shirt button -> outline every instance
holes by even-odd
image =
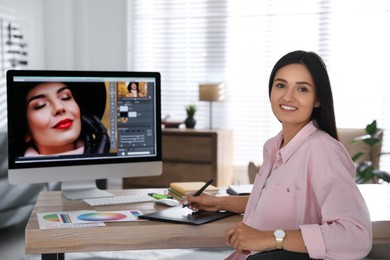
[[[274,166],[274,170],[278,169],[277,168],[277,166]]]

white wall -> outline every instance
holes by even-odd
[[[45,22],[44,21],[46,51],[45,62],[47,69],[69,69],[92,70],[126,70],[126,40],[127,26],[126,28],[127,15],[126,8],[127,4],[127,0],[118,0],[114,1],[104,0],[44,0],[44,4]]]
[[[28,43],[29,61],[28,69],[69,69],[92,70],[126,70],[127,36],[127,0],[117,0],[113,1],[107,0],[0,0],[15,8],[15,14]]]

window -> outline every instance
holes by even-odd
[[[6,120],[7,116],[6,97],[6,72],[10,69],[19,69],[24,68],[28,65],[29,61],[27,44],[24,38],[23,28],[21,28],[14,14],[15,10],[10,4],[4,3],[0,3],[0,61],[1,59],[0,66],[0,132],[6,132],[6,128],[7,124]]]
[[[202,82],[225,82],[226,90],[226,100],[213,103],[213,126],[217,128],[229,128],[234,130],[234,164],[238,166],[246,166],[249,161],[262,162],[262,144],[280,130],[280,123],[273,117],[268,100],[268,77],[275,62],[285,53],[298,49],[315,51],[323,57],[328,67],[333,89],[338,127],[353,127],[362,128],[376,118],[378,126],[386,130],[383,150],[390,152],[390,111],[389,107],[390,93],[386,78],[390,71],[389,61],[390,57],[390,0],[337,1],[333,0],[300,0],[296,1],[282,0],[213,0],[169,0],[132,0],[129,5],[130,19],[129,58],[129,68],[133,70],[153,70],[162,72],[162,112],[176,118],[185,119],[185,105],[192,103],[197,104],[198,110],[195,116],[198,128],[208,128],[209,103],[198,101],[198,84]],[[382,156],[382,168],[390,171],[390,156]]]

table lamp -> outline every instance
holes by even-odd
[[[202,101],[209,101],[209,124],[210,130],[212,127],[212,102],[215,101],[220,101],[224,99],[224,84],[222,83],[203,83],[199,84],[199,100]]]

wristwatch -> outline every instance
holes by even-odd
[[[286,235],[285,231],[281,229],[276,229],[278,230],[275,230],[273,234],[275,238],[276,242],[276,249],[282,249],[283,247],[283,241]]]

